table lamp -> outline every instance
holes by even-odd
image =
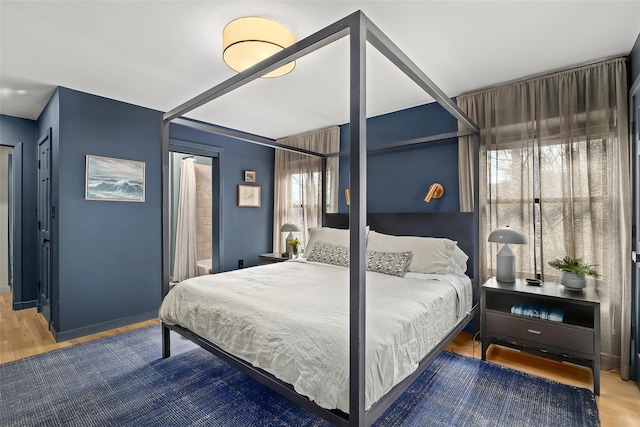
[[[298,226],[292,223],[284,223],[281,228],[281,232],[289,232],[289,233],[285,240],[285,251],[290,257],[291,255],[293,250],[292,246],[291,246],[287,243],[295,238],[294,237],[293,232],[299,232],[300,230]]]
[[[515,282],[516,268],[516,256],[509,246],[509,244],[527,244],[527,236],[521,231],[507,226],[505,227],[499,227],[492,231],[489,236],[488,241],[498,243],[504,243],[504,245],[497,254],[497,267],[496,280],[503,282]]]

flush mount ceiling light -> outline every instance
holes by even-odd
[[[286,26],[273,20],[261,17],[243,17],[232,21],[226,25],[223,31],[223,59],[228,66],[237,72],[241,72],[295,43],[295,36]],[[282,76],[292,71],[295,67],[295,60],[263,76],[267,78]]]

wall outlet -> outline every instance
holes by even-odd
[[[243,266],[244,262],[241,258],[239,261],[238,259],[238,269],[243,269]]]

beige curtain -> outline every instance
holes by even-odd
[[[180,166],[180,185],[179,192],[178,211],[176,223],[176,239],[174,259],[173,281],[178,282],[197,276],[196,209],[196,178],[194,165],[195,161],[193,158],[181,159]]]
[[[512,245],[517,256],[519,277],[530,277],[538,273],[546,280],[558,280],[558,272],[547,265],[549,260],[566,256],[579,257],[596,266],[603,277],[595,281],[601,302],[601,357],[603,370],[619,369],[623,379],[628,378],[630,342],[631,272],[629,252],[631,247],[630,152],[628,126],[626,60],[621,58],[492,89],[458,97],[459,106],[481,127],[481,181],[484,192],[481,201],[481,239],[485,251],[480,264],[483,279],[495,274],[496,244],[487,243],[488,233],[497,226],[509,225],[523,230],[529,237],[529,245]],[[461,137],[459,153],[462,168],[468,169],[470,140]],[[468,191],[461,191],[461,207],[469,206]],[[471,184],[460,171],[461,186],[468,188]]]
[[[297,224],[301,231],[297,236],[302,242],[301,247],[305,248],[308,237],[309,228],[321,226],[322,220],[321,192],[322,178],[322,161],[320,157],[306,155],[276,148],[275,156],[273,252],[285,252],[285,238],[280,231],[282,224],[289,222]],[[340,134],[338,126],[276,140],[279,143],[324,154],[339,152]],[[338,158],[334,157],[327,160],[327,174],[326,193],[327,212],[337,212],[338,194]]]

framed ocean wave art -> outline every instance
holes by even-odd
[[[145,162],[105,157],[90,155],[86,155],[86,172],[85,195],[86,200],[118,201],[133,202],[145,202]]]

